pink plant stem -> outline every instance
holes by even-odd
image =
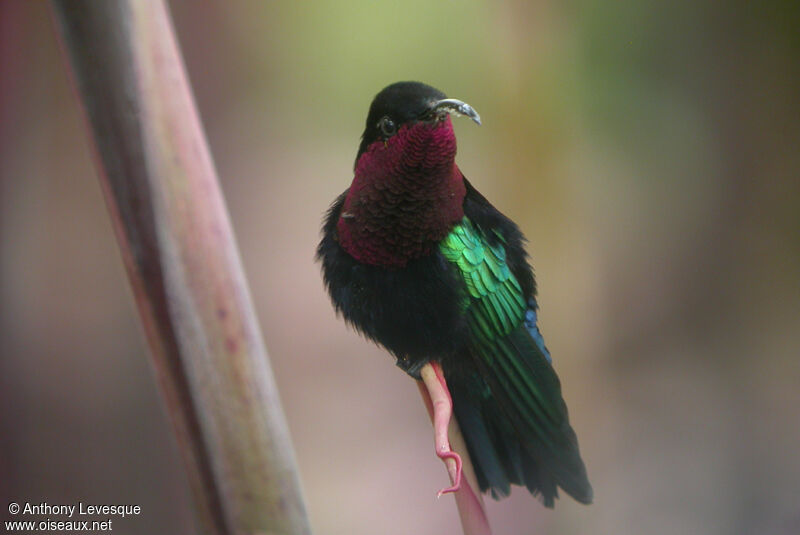
[[[422,381],[418,382],[420,392],[434,426],[434,438],[437,455],[445,462],[452,486],[442,490],[437,494],[454,493],[464,535],[491,535],[491,531],[478,488],[477,481],[465,443],[456,419],[451,417],[452,411],[452,400],[440,365],[435,362],[430,362],[421,369]]]
[[[100,180],[150,350],[154,371],[183,456],[199,519],[199,532],[207,535],[310,534],[291,441],[225,204],[179,50],[166,3],[162,0],[51,0],[52,11],[95,151]]]

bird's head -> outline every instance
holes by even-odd
[[[370,107],[356,161],[356,171],[364,154],[370,154],[370,167],[376,165],[393,167],[402,160],[407,165],[432,165],[454,159],[456,146],[452,125],[449,118],[450,114],[468,117],[480,125],[480,116],[471,106],[459,100],[447,98],[441,91],[420,82],[398,82],[388,86],[376,95]]]
[[[355,175],[340,210],[336,228],[339,243],[354,259],[367,264],[388,267],[403,267],[409,260],[428,254],[463,216],[463,202],[466,192],[463,176],[455,163],[456,142],[450,118],[451,114],[468,116],[480,125],[480,118],[472,107],[460,101],[448,98],[441,92],[420,82],[398,82],[387,87],[377,94],[371,105],[355,165]]]

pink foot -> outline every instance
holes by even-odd
[[[445,462],[451,481],[452,485],[439,491],[437,495],[440,498],[443,494],[457,492],[461,488],[462,466],[462,459],[458,454],[451,450],[448,434],[448,428],[452,414],[452,401],[440,363],[431,362],[422,368],[421,373],[423,382],[431,399],[433,418],[435,447],[436,455]]]

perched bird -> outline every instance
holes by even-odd
[[[372,101],[356,159],[353,184],[335,200],[325,219],[317,255],[335,309],[362,334],[387,348],[406,372],[419,380],[420,369],[428,362],[436,363],[444,373],[454,412],[465,439],[481,490],[497,498],[509,495],[511,484],[524,485],[551,508],[560,488],[581,503],[591,503],[592,492],[550,356],[537,325],[536,286],[519,227],[490,204],[465,178],[455,163],[456,141],[450,115],[467,116],[480,125],[479,116],[469,104],[447,97],[437,89],[418,82],[398,82],[383,89]]]

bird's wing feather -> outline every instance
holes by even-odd
[[[504,241],[491,239],[466,216],[440,244],[440,251],[447,260],[456,267],[465,282],[464,309],[470,329],[469,350],[483,379],[519,438],[523,447],[538,464],[539,479],[552,480],[580,502],[591,502],[591,490],[578,449],[576,436],[569,424],[566,405],[562,397],[559,379],[531,331],[526,326],[526,316],[530,309],[522,286],[509,268]],[[547,504],[555,495],[554,486],[551,492],[541,488]],[[546,478],[540,474],[544,469],[549,474]]]

